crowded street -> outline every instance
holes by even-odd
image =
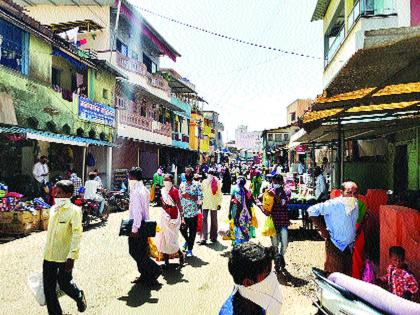
[[[420,0],[227,0],[0,0],[0,263],[0,315],[136,314],[159,315],[420,315]]]
[[[195,257],[187,258],[185,267],[177,270],[177,260],[171,260],[171,268],[158,279],[163,287],[151,290],[143,286],[130,283],[136,275],[135,263],[128,253],[127,238],[117,236],[121,219],[127,217],[127,212],[113,213],[106,224],[93,225],[88,231],[84,232],[81,247],[80,258],[75,265],[74,275],[80,287],[84,289],[89,307],[85,314],[167,314],[176,310],[175,314],[217,314],[224,301],[231,293],[234,285],[227,268],[227,254],[231,248],[231,242],[219,239],[219,243],[202,246],[196,245]],[[2,289],[0,293],[2,304],[2,314],[45,314],[45,308],[38,306],[27,286],[27,278],[31,272],[41,270],[43,249],[46,239],[46,232],[39,232],[26,237],[1,244],[0,260],[7,263],[7,268],[1,269]],[[322,267],[324,254],[323,241],[307,239],[300,235],[297,229],[300,223],[292,226],[291,241],[286,258],[290,275],[281,279],[283,285],[284,305],[282,314],[315,314],[316,310],[312,305],[312,299],[315,294],[315,286],[311,272],[312,266]],[[60,297],[60,303],[67,314],[77,314],[73,301],[67,297]],[[223,210],[219,212],[220,223],[224,221],[229,198],[224,196]],[[150,214],[156,219],[160,213],[159,208],[150,208]],[[268,245],[269,239],[260,235],[255,241]],[[260,214],[258,218],[262,220],[264,215]]]

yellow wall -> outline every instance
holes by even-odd
[[[115,94],[115,89],[116,81],[115,76],[105,71],[100,70],[92,71],[94,76],[93,81],[93,97],[94,101],[111,106],[113,107],[115,97],[114,92]],[[109,91],[109,95],[107,99],[103,97],[103,89],[107,89]]]
[[[52,59],[52,65],[53,67],[61,70],[60,79],[60,84],[63,89],[67,90],[71,90],[72,88],[72,83],[71,85],[72,79],[72,73],[73,69],[71,66],[64,58],[60,57],[53,56]]]
[[[51,70],[52,60],[51,55],[52,49],[50,45],[31,34],[30,36],[29,49],[29,77],[34,80],[50,85],[51,81]]]
[[[331,1],[328,8],[326,13],[323,19],[324,34],[325,34],[332,20],[337,9],[338,8],[341,1],[346,1],[344,0],[331,0]]]

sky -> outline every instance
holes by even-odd
[[[250,46],[218,37],[183,26],[143,11],[140,12],[181,55],[175,63],[166,57],[161,59],[161,67],[172,68],[195,84],[197,92],[208,102],[204,109],[218,111],[225,127],[224,140],[234,139],[234,130],[241,124],[247,125],[250,131],[267,129],[287,125],[286,106],[298,98],[313,98],[322,93],[323,51],[322,22],[310,22],[317,0],[130,0],[135,6],[205,29],[247,41],[318,57],[321,59],[305,58]]]

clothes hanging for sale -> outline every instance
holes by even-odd
[[[95,159],[92,153],[88,153],[86,159],[86,163],[88,167],[94,167],[96,163]]]

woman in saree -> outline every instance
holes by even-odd
[[[229,220],[233,220],[233,237],[234,235],[233,245],[238,245],[250,241],[250,231],[252,214],[251,213],[251,208],[253,204],[253,200],[249,191],[245,187],[246,181],[245,177],[241,176],[237,179],[237,184],[232,190],[231,200],[229,210]]]
[[[160,226],[160,230],[156,237],[156,245],[159,252],[163,254],[166,268],[169,264],[169,256],[178,253],[180,266],[182,266],[184,262],[184,257],[178,242],[181,219],[180,212],[182,209],[178,190],[173,185],[174,176],[171,174],[164,175],[163,186],[161,190],[161,197],[162,205]]]

